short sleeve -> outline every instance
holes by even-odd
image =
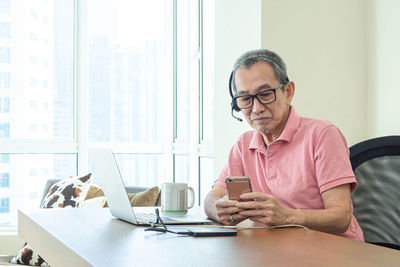
[[[351,165],[349,157],[349,150],[345,139],[339,129],[333,125],[330,125],[320,134],[314,153],[317,183],[318,183],[321,193],[329,189],[345,184],[350,184],[352,193],[355,189],[357,184]]]

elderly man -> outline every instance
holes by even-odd
[[[356,180],[350,164],[347,144],[341,132],[331,122],[301,117],[291,105],[295,90],[295,83],[288,80],[285,64],[277,54],[268,50],[262,49],[245,53],[236,61],[230,80],[230,91],[232,98],[232,110],[241,111],[248,123],[254,130],[242,134],[231,150],[228,161],[205,200],[205,211],[209,218],[227,225],[234,225],[246,219],[272,226],[290,224],[300,224],[309,228],[339,235],[353,239],[363,241],[362,231],[352,213],[351,192],[356,188]],[[240,195],[241,201],[229,200],[224,179],[228,176],[249,176],[254,192]]]

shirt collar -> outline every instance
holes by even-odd
[[[262,136],[259,132],[255,131],[253,131],[253,135],[249,145],[249,149],[256,149],[257,151],[266,152],[266,150],[264,140]]]
[[[290,142],[292,138],[298,129],[299,127],[301,118],[297,113],[294,107],[292,106],[291,105],[289,116],[282,133],[275,141],[282,140],[289,142]]]
[[[279,140],[283,140],[289,142],[290,142],[295,133],[299,127],[301,118],[297,113],[294,107],[292,106],[291,105],[289,116],[282,133],[274,142],[278,141]],[[256,131],[254,131],[252,138],[249,145],[249,149],[255,149],[261,152],[266,152],[266,149],[264,141],[262,135]]]

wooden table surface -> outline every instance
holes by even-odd
[[[198,237],[180,236],[168,233],[145,232],[143,227],[137,227],[112,217],[107,208],[99,209],[45,209],[32,212],[19,211],[19,234],[26,241],[53,267],[64,266],[172,266],[200,266],[204,267],[219,266],[372,266],[400,266],[400,251],[364,243],[320,232],[298,228],[238,230],[238,236],[224,237]]]

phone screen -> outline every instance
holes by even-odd
[[[230,200],[234,200],[241,201],[240,196],[241,194],[246,193],[252,192],[251,184],[249,178],[245,176],[241,177],[229,177],[229,176],[225,178],[226,188],[227,186],[228,195]]]

